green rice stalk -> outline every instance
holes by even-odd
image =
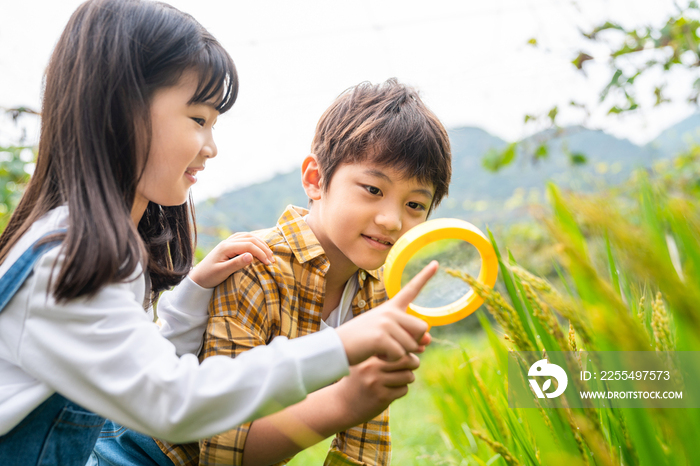
[[[598,429],[595,428],[585,416],[575,415],[575,423],[577,426],[577,432],[585,439],[586,443],[592,452],[597,465],[613,466],[621,464],[619,457],[614,449],[611,452],[607,442]]]
[[[626,460],[631,464],[638,464],[639,460],[636,451],[633,447],[633,445],[629,430],[627,426],[625,417],[620,409],[615,408],[611,408],[606,411],[600,410],[601,417],[604,413],[611,422],[608,426],[609,430],[608,436],[611,447],[619,446],[624,446],[623,454],[626,454]],[[614,440],[623,442],[623,445],[615,443]]]
[[[696,287],[690,285],[690,280],[683,281],[679,276],[668,253],[665,236],[662,243],[658,232],[650,233],[646,230],[654,230],[661,227],[655,224],[646,228],[635,225],[628,221],[616,210],[604,203],[579,198],[573,201],[577,211],[584,222],[597,228],[603,228],[610,232],[610,237],[613,242],[621,246],[629,270],[636,274],[638,278],[649,283],[653,283],[666,294],[671,305],[694,331],[700,331],[700,316],[695,309],[700,301],[700,293]],[[693,244],[688,244],[686,250],[696,249],[698,246],[697,235]],[[648,200],[645,208],[650,209],[654,208]],[[683,219],[680,223],[688,224],[688,219]],[[647,218],[652,214],[646,214]]]
[[[562,351],[566,351],[570,344],[566,339],[556,318],[545,303],[538,296],[528,282],[522,283],[526,292],[527,299],[531,302],[535,311],[534,315],[542,322],[544,328],[554,337]],[[567,359],[569,370],[575,373],[577,369],[581,369],[581,364],[580,357],[576,358],[572,357],[571,353],[567,352]],[[586,413],[590,418],[593,425],[599,426],[597,416],[593,410],[586,410]],[[574,382],[579,390],[586,390],[585,386],[582,381],[574,378]],[[540,289],[548,289],[541,286]],[[575,350],[575,338],[574,340],[574,352]],[[576,442],[580,442],[579,438]],[[573,326],[571,330],[573,333]]]
[[[478,430],[472,429],[471,431],[474,436],[482,440],[487,443],[492,450],[500,455],[509,466],[522,466],[521,464],[511,453],[504,445],[489,438]]]
[[[644,304],[645,306],[645,301],[646,295],[642,295],[639,302],[638,307],[639,311],[637,315],[637,316],[641,323],[644,323],[646,319],[646,314]]]
[[[590,465],[589,455],[586,450],[586,444],[579,430],[574,421],[573,415],[571,410],[568,406],[560,409],[559,411],[564,413],[566,422],[567,422],[575,441],[580,455],[586,465]],[[567,404],[565,398],[563,401],[566,406]]]
[[[588,346],[592,343],[592,336],[590,330],[590,324],[583,318],[583,314],[573,302],[559,293],[550,283],[543,279],[532,274],[518,265],[510,267],[512,273],[523,282],[528,284],[538,291],[542,293],[544,300],[550,304],[557,312],[572,323],[582,341]]]
[[[569,338],[569,347],[571,351],[576,352],[578,351],[575,336],[575,332],[572,324],[569,321],[569,330],[568,334]],[[580,361],[579,359],[579,363],[580,365]]]
[[[532,388],[529,384],[525,379],[525,373],[527,372],[520,370],[522,371],[518,371],[522,384],[529,387],[531,392],[533,395],[533,400],[545,424],[550,431],[554,439],[558,441],[558,436],[555,430],[551,420],[549,416],[537,397]],[[523,367],[527,367],[533,363],[531,362],[525,361],[522,354],[516,353],[516,356],[520,361]]]
[[[488,409],[497,427],[502,438],[506,439],[510,439],[510,433],[506,427],[504,420],[499,410],[497,409],[494,397],[490,394],[491,392],[486,386],[478,372],[472,370],[472,372],[483,397],[486,402]]]
[[[652,327],[654,336],[656,343],[656,351],[673,351],[675,348],[672,338],[669,326],[670,320],[662,299],[662,293],[658,292],[655,300],[652,304]]]
[[[525,290],[527,299],[529,300],[533,307],[534,317],[538,318],[542,325],[549,334],[552,335],[559,345],[562,350],[566,350],[568,345],[557,319],[546,303],[541,300],[529,283],[525,282],[524,281],[523,286]]]
[[[605,337],[604,341],[612,342],[617,350],[646,350],[649,346],[649,341],[640,330],[638,322],[632,318],[627,307],[622,301],[620,296],[612,288],[609,283],[603,280],[587,258],[580,255],[574,247],[562,243],[562,249],[569,268],[576,271],[577,284],[580,290],[585,288],[586,292],[581,296],[587,301],[586,306],[591,322],[591,328],[595,328],[597,332]],[[564,240],[563,236],[558,233],[555,226],[549,221],[552,234],[559,239]],[[586,347],[591,350],[599,350],[598,344],[593,345],[586,343]],[[622,333],[620,329],[625,329]]]
[[[581,351],[577,347],[575,330],[570,320],[569,322],[569,330],[568,334],[569,340],[569,349],[576,354],[576,360],[578,364],[579,369],[583,369],[581,358]]]
[[[521,351],[536,351],[526,334],[521,321],[518,315],[511,305],[507,303],[499,293],[484,285],[468,274],[461,271],[447,268],[445,272],[468,283],[472,290],[483,299],[488,309],[502,328],[507,331],[509,335],[516,343],[516,347]]]

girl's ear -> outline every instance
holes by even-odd
[[[316,154],[309,154],[304,160],[302,166],[302,184],[307,196],[312,200],[320,200],[322,191],[321,175]]]

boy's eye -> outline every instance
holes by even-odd
[[[365,188],[370,194],[377,195],[381,193],[381,191],[379,188],[372,186],[365,186]]]
[[[205,119],[201,118],[192,118],[193,122],[194,121],[201,126],[204,126],[206,122]]]
[[[416,202],[408,202],[409,209],[410,208],[416,210],[422,211],[425,210],[425,206]]]

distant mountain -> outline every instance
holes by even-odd
[[[543,202],[546,183],[551,180],[561,186],[589,191],[621,182],[636,168],[650,166],[655,160],[672,156],[688,147],[691,142],[700,143],[700,113],[671,127],[645,146],[638,146],[625,139],[619,139],[604,132],[577,127],[566,128],[557,134],[549,134],[549,156],[534,163],[526,157],[518,157],[515,163],[494,174],[482,167],[482,158],[491,149],[503,149],[508,143],[480,129],[471,127],[457,128],[449,131],[453,154],[453,175],[449,197],[443,201],[432,217],[453,217],[465,219],[481,227],[512,222],[527,217],[527,204]],[[277,175],[270,180],[226,193],[217,198],[198,204],[196,208],[200,244],[205,250],[211,248],[222,234],[239,231],[249,231],[273,226],[287,204],[306,206],[307,199],[301,185],[299,169],[289,173]],[[584,153],[588,161],[585,165],[572,166],[567,153]],[[532,145],[542,138],[544,134],[537,134],[521,142]]]
[[[660,158],[676,154],[685,150],[692,144],[700,144],[700,114],[695,114],[662,132],[657,138],[646,145],[647,149],[658,154]]]
[[[550,135],[548,157],[534,162],[529,157],[518,157],[514,163],[494,173],[485,170],[481,164],[482,157],[488,149],[471,152],[459,150],[468,140],[455,144],[453,167],[455,174],[449,196],[435,213],[435,217],[454,217],[467,219],[478,225],[513,222],[527,215],[527,204],[543,202],[546,183],[551,180],[564,187],[590,191],[605,185],[615,184],[625,179],[634,168],[649,165],[655,156],[653,152],[646,148],[604,133],[579,127],[564,129],[559,135]],[[572,166],[566,152],[585,154],[588,163],[578,166]],[[524,145],[533,145],[544,136],[539,134],[523,140]],[[491,147],[502,148],[507,143],[496,139]]]
[[[306,206],[307,198],[301,184],[301,169],[289,173],[276,175],[270,180],[223,194],[217,198],[204,201],[196,206],[196,215],[200,245],[206,249],[214,245],[217,238],[224,234],[240,231],[250,231],[274,226],[281,213],[288,204]]]

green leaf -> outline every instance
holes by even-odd
[[[583,65],[585,62],[593,59],[593,57],[583,52],[580,52],[578,56],[571,62],[578,70],[581,70]]]
[[[613,256],[613,253],[609,238],[607,230],[605,236],[606,245],[606,249],[608,260],[608,264],[611,276],[612,284],[615,291],[619,294],[621,294],[620,284],[619,279],[619,274],[617,266]]]
[[[587,163],[587,158],[584,154],[577,152],[570,154],[570,160],[571,164],[576,165],[582,165]]]
[[[524,307],[527,311],[527,320],[523,322],[524,326],[528,335],[532,333],[529,325],[531,325],[534,330],[534,347],[538,350],[544,349],[548,351],[565,351],[569,348],[560,348],[556,341],[543,326],[539,319],[533,316],[534,310],[530,301],[526,298],[526,294],[522,282],[518,277],[515,277],[515,283],[520,294],[523,298]]]
[[[537,147],[537,148],[534,153],[534,156],[536,160],[542,159],[546,159],[547,158],[549,154],[549,150],[547,144],[542,144]]]
[[[622,71],[617,68],[611,80],[607,86],[603,90],[600,95],[600,102],[602,102],[607,96],[609,92],[612,87],[619,87],[619,79],[622,75]]]
[[[597,34],[602,31],[610,29],[620,30],[621,32],[625,30],[619,25],[612,23],[608,21],[601,26],[596,27],[592,32],[587,34],[581,33],[586,37],[593,40],[597,39]]]
[[[498,366],[503,373],[507,373],[508,355],[508,350],[501,339],[495,333],[492,326],[485,313],[480,309],[475,312],[483,330],[486,334],[491,348],[496,357],[496,361]]]
[[[490,171],[495,172],[508,165],[514,160],[516,153],[517,143],[513,143],[509,145],[502,151],[493,148],[488,151],[482,160],[483,167]]]
[[[513,277],[505,263],[502,257],[499,249],[492,232],[487,227],[487,232],[494,248],[499,264],[499,268],[500,276],[506,286],[507,291],[515,310],[520,318],[529,341],[537,348],[537,341],[533,332],[530,326],[531,324],[517,288]],[[511,256],[511,262],[515,262]]]
[[[549,183],[547,187],[550,201],[554,210],[554,219],[561,232],[565,234],[573,246],[582,257],[588,257],[587,245],[586,240],[577,223],[571,210],[562,197],[558,189],[553,183]]]

